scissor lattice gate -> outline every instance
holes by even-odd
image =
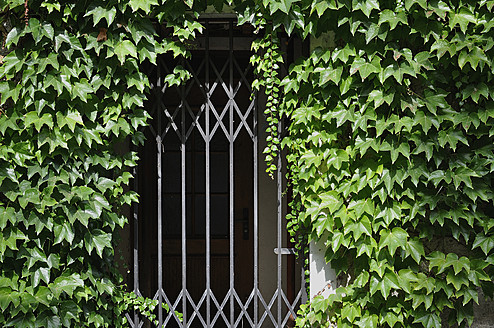
[[[135,293],[159,300],[157,319],[160,327],[286,327],[296,318],[296,310],[304,295],[303,279],[296,268],[294,255],[287,246],[283,218],[286,202],[282,198],[282,171],[280,159],[275,183],[259,175],[259,158],[258,122],[264,127],[263,115],[258,115],[259,100],[251,94],[252,68],[249,64],[251,31],[235,26],[234,20],[205,21],[205,33],[193,47],[191,60],[179,61],[166,57],[158,58],[157,65],[150,65],[149,74],[152,92],[148,110],[153,117],[152,125],[144,133],[148,140],[139,152],[141,160],[135,186],[141,196],[139,207],[134,206],[134,263],[133,272]],[[170,85],[165,78],[179,64],[192,73],[191,79],[183,86]],[[132,327],[145,327],[150,325],[133,313],[126,315]],[[161,308],[165,303],[171,311]],[[273,196],[267,195],[271,189]]]

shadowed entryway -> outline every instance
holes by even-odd
[[[260,101],[251,90],[253,70],[249,63],[251,43],[254,37],[250,28],[236,27],[234,19],[204,20],[205,32],[191,47],[192,58],[185,60],[163,56],[158,58],[157,65],[149,65],[148,72],[152,91],[147,109],[153,118],[150,127],[143,131],[146,138],[145,145],[138,150],[140,159],[136,187],[140,195],[140,204],[134,208],[135,219],[133,225],[135,235],[134,282],[136,292],[152,298],[183,314],[183,321],[172,311],[157,310],[159,325],[169,327],[285,327],[295,316],[296,307],[305,291],[292,254],[274,249],[285,250],[288,244],[283,218],[286,211],[286,201],[282,197],[283,183],[281,165],[275,182],[263,176],[259,163],[263,151],[257,134],[265,128],[263,114],[258,112]],[[164,79],[179,64],[193,75],[183,86],[168,86]],[[134,320],[131,324],[137,327],[141,322]]]

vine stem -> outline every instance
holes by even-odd
[[[29,13],[28,0],[25,0],[24,7],[25,5],[25,25],[28,26],[29,18]]]

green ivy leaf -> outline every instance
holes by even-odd
[[[365,316],[357,322],[357,326],[360,327],[378,328],[378,321],[379,319],[377,315],[375,314],[371,314],[373,315],[369,315]]]
[[[54,233],[55,237],[54,244],[57,244],[65,240],[70,244],[73,240],[75,236],[75,234],[72,228],[67,221],[62,224],[55,224],[54,227]]]
[[[55,279],[53,283],[48,286],[53,293],[55,298],[59,298],[62,292],[64,292],[71,297],[76,289],[84,286],[84,282],[78,273],[68,274],[66,273],[61,276]]]
[[[370,74],[375,73],[379,73],[380,71],[380,67],[378,67],[372,62],[373,63],[368,62],[363,58],[356,58],[352,64],[350,68],[350,74],[354,75],[357,71],[360,74],[362,81],[366,79]]]
[[[291,4],[300,0],[272,0],[274,1],[269,1],[270,13],[272,14],[279,10],[286,14],[290,12]]]
[[[427,1],[425,0],[405,0],[405,6],[406,10],[410,10],[410,9],[414,4],[418,4],[423,9],[427,9]]]
[[[402,63],[394,63],[389,65],[383,70],[378,70],[378,73],[380,73],[380,78],[381,84],[390,77],[393,76],[398,83],[401,84],[405,75],[409,75],[415,77],[416,77],[416,72],[412,65],[405,61],[400,62]]]
[[[57,118],[57,122],[60,128],[66,125],[67,125],[72,132],[74,132],[76,124],[83,125],[84,125],[82,117],[79,112],[75,111],[70,111],[65,115],[60,112],[57,112],[56,116]]]
[[[44,311],[41,316],[39,316],[36,320],[36,324],[40,323],[43,327],[50,328],[59,328],[63,325],[61,325],[60,317],[57,315],[52,315],[52,313],[48,311]]]
[[[403,24],[407,25],[407,18],[404,12],[398,12],[396,13],[388,9],[385,9],[380,13],[379,20],[378,24],[380,25],[384,23],[388,23],[390,26],[390,30],[391,30],[395,29],[399,22],[403,23]]]
[[[379,244],[379,250],[380,250],[387,246],[389,250],[389,253],[393,256],[395,252],[398,247],[406,249],[406,246],[408,237],[408,233],[400,227],[396,227],[391,230],[393,231],[385,230],[381,230],[380,236],[381,236]]]
[[[446,280],[448,284],[452,284],[457,291],[460,290],[462,285],[468,286],[469,281],[468,280],[468,276],[463,272],[458,273],[460,274],[455,274],[451,271],[449,271],[446,276]]]
[[[474,14],[470,11],[468,7],[461,7],[461,8],[458,13],[450,12],[450,16],[449,23],[450,28],[454,28],[457,25],[459,25],[462,32],[466,34],[467,27],[469,23],[477,24],[477,20]]]
[[[474,300],[476,304],[479,304],[479,300],[478,293],[476,288],[472,289],[468,288],[461,288],[463,289],[458,292],[457,291],[457,296],[463,296],[463,300],[462,305],[464,306],[472,300]]]
[[[26,328],[35,328],[35,317],[33,313],[32,312],[28,312],[26,313],[22,313],[13,319],[5,323],[4,327]]]
[[[125,40],[118,42],[114,49],[114,52],[117,56],[122,65],[125,61],[127,56],[131,56],[132,57],[137,58],[137,49],[135,45],[129,40]],[[148,1],[143,1],[146,2]]]
[[[392,289],[400,290],[398,276],[394,273],[387,270],[383,277],[381,278],[375,275],[376,274],[371,275],[370,282],[370,294],[373,295],[376,291],[380,291],[384,299],[387,299]]]
[[[73,87],[72,90],[72,98],[79,97],[83,102],[87,102],[88,96],[88,95],[93,93],[94,91],[87,80],[88,79],[81,79],[80,82],[76,82]]]
[[[59,11],[61,10],[61,6],[60,3],[57,3],[43,2],[41,5],[42,8],[47,8],[48,12],[48,13],[52,13],[54,11]]]
[[[453,150],[457,150],[456,149],[458,142],[460,142],[467,146],[469,145],[469,144],[463,133],[461,131],[457,131],[452,129],[450,129],[446,131],[439,131],[438,138],[439,143],[441,147],[444,147],[447,143]]]
[[[415,317],[414,323],[422,323],[425,328],[433,328],[440,327],[441,325],[441,321],[438,315],[437,314],[424,311],[418,313]]]
[[[343,202],[337,192],[333,191],[329,191],[318,196],[321,198],[320,208],[328,208],[330,213],[333,213],[337,211],[343,203]]]
[[[407,254],[411,255],[414,260],[419,264],[421,263],[421,259],[425,256],[425,253],[424,248],[422,243],[419,239],[415,238],[408,240],[408,241],[405,249]]]
[[[15,291],[14,291],[9,287],[3,287],[1,288],[0,289],[0,307],[4,313],[6,312],[10,304],[12,304],[14,308],[17,308],[20,304],[20,300],[19,293]]]
[[[106,233],[99,229],[97,229],[92,233],[87,232],[84,238],[85,242],[85,247],[90,255],[94,247],[97,253],[101,257],[103,257],[103,251],[105,247],[111,247],[111,234]]]
[[[129,3],[134,12],[140,10],[138,9],[142,9],[146,14],[150,12],[151,8],[151,6],[155,5],[159,5],[158,1],[156,0],[130,0]]]
[[[96,26],[101,20],[101,19],[105,18],[107,22],[107,25],[110,26],[113,22],[115,18],[117,13],[117,9],[114,7],[112,7],[108,9],[101,6],[95,6],[94,8],[86,12],[84,16],[85,17],[92,15],[93,19],[93,26]]]
[[[379,11],[380,10],[379,3],[377,0],[371,0],[359,1],[353,0],[352,3],[352,10],[355,11],[360,10],[368,17],[370,17],[371,11],[375,9]]]
[[[18,44],[20,38],[26,34],[26,30],[19,27],[15,27],[10,30],[5,39],[5,47],[8,48],[12,45],[17,45],[17,42]]]
[[[494,247],[494,236],[487,236],[484,234],[477,234],[472,247],[474,249],[478,247],[480,247],[486,256],[487,255],[488,255]]]
[[[319,85],[322,86],[329,82],[329,81],[333,81],[337,86],[339,84],[343,70],[343,66],[340,66],[335,69],[327,68],[329,69],[322,69],[320,75],[319,81]]]
[[[356,318],[361,316],[361,311],[359,307],[353,306],[349,304],[348,304],[341,309],[341,313],[343,317],[347,319],[350,323],[353,323],[355,319]]]

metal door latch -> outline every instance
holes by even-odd
[[[296,253],[296,252],[295,248],[281,248],[281,255],[295,255]],[[279,248],[274,248],[274,253],[278,255],[279,254],[280,254]]]

